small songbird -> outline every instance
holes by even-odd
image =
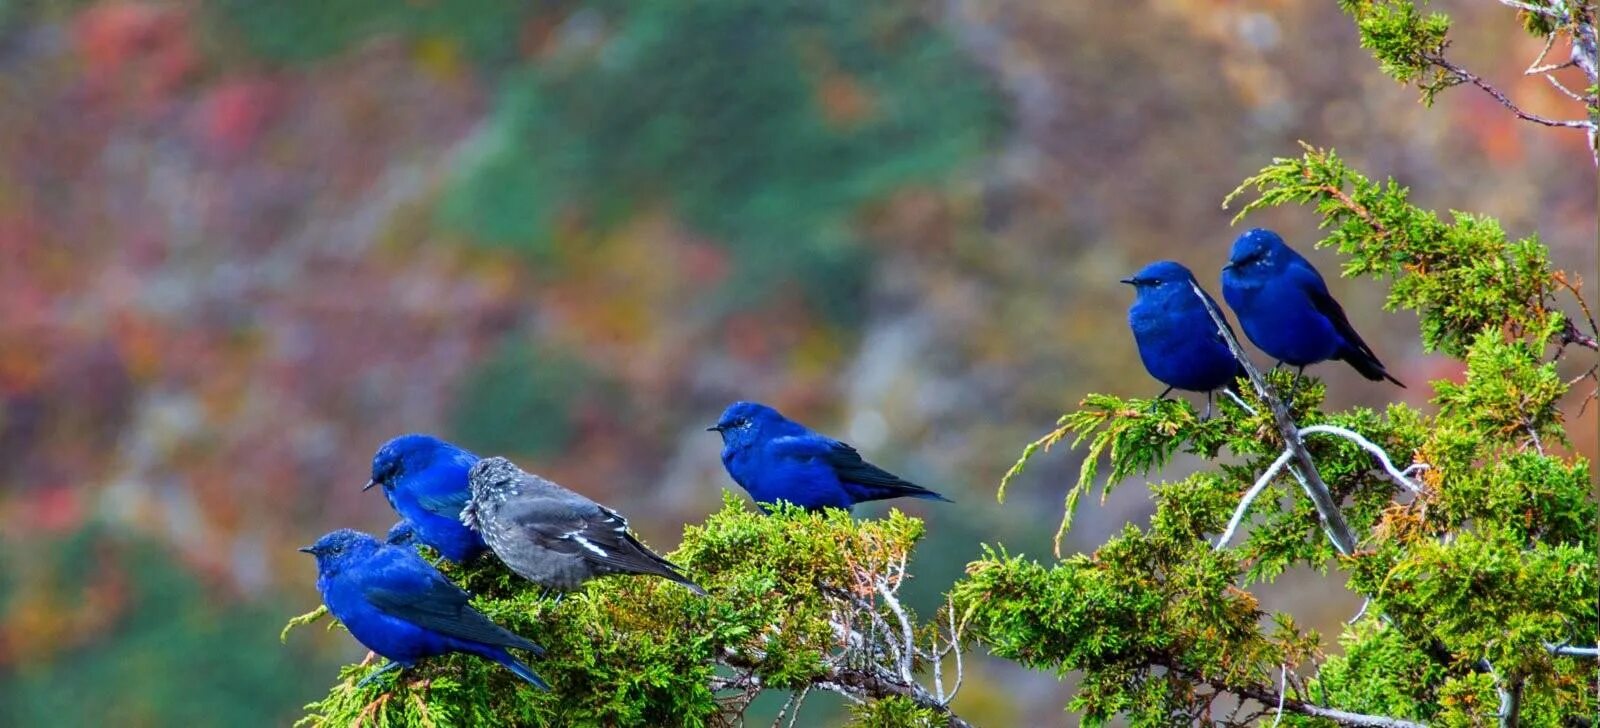
[[[1296,380],[1308,365],[1334,359],[1346,361],[1367,380],[1387,380],[1402,387],[1406,386],[1389,374],[1377,356],[1350,324],[1341,306],[1332,297],[1322,277],[1310,262],[1286,245],[1277,233],[1257,227],[1242,234],[1235,240],[1229,261],[1222,269],[1223,296],[1235,313],[1247,337],[1267,355],[1298,368]]]
[[[495,624],[469,604],[469,595],[453,584],[410,548],[385,544],[365,533],[342,528],[324,535],[314,545],[298,549],[315,557],[318,569],[317,586],[327,607],[357,641],[391,662],[359,681],[357,688],[389,670],[409,668],[421,659],[451,652],[466,652],[497,662],[524,680],[543,690],[549,686],[506,650],[510,648],[529,651],[538,656],[544,652],[540,646]]]
[[[414,527],[407,521],[403,519],[398,521],[387,531],[384,542],[391,545],[402,546],[410,546],[414,544],[416,536]]]
[[[905,480],[863,460],[854,447],[812,431],[762,403],[740,401],[729,406],[710,430],[720,433],[724,443],[721,458],[729,475],[759,503],[788,502],[814,511],[831,506],[848,510],[858,503],[901,497],[909,497],[950,502],[943,495]]]
[[[560,591],[574,590],[590,579],[611,574],[637,574],[661,576],[703,596],[707,592],[681,574],[675,565],[651,551],[629,532],[627,521],[617,513],[573,491],[521,469],[502,456],[482,459],[469,471],[471,498],[462,513],[462,523],[480,533],[493,552],[514,572],[539,585]]]
[[[426,434],[408,434],[391,439],[378,449],[372,461],[371,478],[362,490],[380,485],[391,506],[413,530],[416,540],[438,551],[441,556],[457,563],[467,563],[487,548],[480,535],[461,524],[460,515],[469,497],[467,474],[479,457],[455,445]]]
[[[1211,410],[1214,391],[1220,388],[1231,388],[1238,377],[1246,376],[1244,368],[1234,357],[1201,300],[1190,285],[1196,280],[1187,268],[1173,261],[1159,261],[1147,265],[1132,276],[1121,281],[1135,287],[1135,299],[1128,313],[1128,320],[1141,360],[1150,375],[1168,387],[1156,399],[1163,398],[1174,389],[1207,393],[1207,418]]]

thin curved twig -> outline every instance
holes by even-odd
[[[1213,550],[1221,550],[1231,540],[1235,532],[1242,522],[1252,502],[1270,483],[1288,463],[1294,454],[1292,450],[1286,448],[1284,452],[1276,459],[1250,489],[1246,492],[1226,528]]]
[[[1351,430],[1337,426],[1324,424],[1308,426],[1300,429],[1301,435],[1316,434],[1325,434],[1339,436],[1354,442],[1378,459],[1389,476],[1402,486],[1418,494],[1422,493],[1422,487],[1408,478],[1405,472],[1398,469],[1384,451],[1365,437]]]

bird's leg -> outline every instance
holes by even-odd
[[[403,668],[402,664],[396,661],[391,660],[384,666],[370,673],[359,681],[356,685],[356,689],[360,689],[379,676],[392,671]]]
[[[367,654],[359,664],[359,666],[364,667],[371,663],[371,662],[376,656],[375,652],[369,650]]]
[[[1291,400],[1294,393],[1298,391],[1298,386],[1304,371],[1305,366],[1302,366],[1297,368],[1296,374],[1291,386]]]
[[[1174,387],[1169,386],[1152,401],[1152,405],[1150,411],[1153,413],[1157,411],[1159,406],[1159,402],[1164,400]]]
[[[1201,421],[1208,421],[1211,417],[1213,413],[1214,395],[1214,390],[1212,390],[1207,392],[1207,407]]]
[[[539,599],[542,601],[549,601],[552,607],[558,605],[564,596],[565,592],[550,586],[544,586],[541,590]]]

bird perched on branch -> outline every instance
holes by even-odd
[[[475,454],[450,443],[426,434],[408,434],[391,439],[378,449],[372,461],[371,478],[363,490],[379,485],[393,508],[412,529],[415,539],[439,552],[441,556],[457,563],[466,563],[486,549],[483,538],[460,522],[460,514],[468,499],[468,471],[479,458]]]
[[[771,407],[755,402],[734,402],[709,430],[719,432],[724,442],[721,459],[729,475],[759,503],[787,502],[812,510],[830,507],[849,509],[858,503],[901,497],[950,501],[939,493],[907,481],[863,460],[859,453],[849,445],[817,433],[787,418]]]
[[[416,535],[414,527],[406,520],[402,519],[394,524],[387,532],[384,539],[385,543],[398,546],[412,546],[415,542]]]
[[[1281,362],[1297,367],[1296,382],[1306,366],[1328,360],[1344,360],[1369,381],[1387,380],[1402,387],[1406,386],[1389,374],[1377,356],[1350,324],[1340,304],[1333,299],[1321,275],[1310,262],[1287,246],[1277,233],[1259,228],[1246,231],[1235,240],[1229,260],[1222,270],[1223,296],[1235,313],[1247,337],[1264,352]]]
[[[466,652],[497,662],[539,689],[549,689],[547,684],[506,650],[522,649],[539,656],[544,652],[540,646],[493,623],[469,604],[469,596],[427,563],[413,549],[382,543],[366,533],[342,529],[327,533],[313,545],[298,550],[315,556],[318,569],[317,585],[327,608],[360,643],[391,662],[361,680],[357,688],[389,670],[409,668],[421,659],[451,652]]]
[[[518,575],[545,587],[563,591],[574,590],[590,579],[611,574],[639,574],[661,576],[703,596],[706,592],[679,572],[676,566],[648,549],[629,532],[627,521],[617,513],[555,483],[522,470],[504,457],[489,457],[472,466],[469,476],[471,496],[462,514],[462,523],[480,533],[497,556]]]
[[[1207,310],[1205,304],[1191,285],[1196,280],[1187,267],[1172,261],[1159,261],[1147,265],[1132,276],[1121,281],[1135,287],[1135,299],[1128,313],[1128,319],[1141,360],[1150,375],[1168,387],[1156,399],[1163,398],[1174,389],[1207,393],[1206,418],[1210,415],[1214,390],[1233,387],[1238,377],[1246,376],[1243,365],[1236,360]]]

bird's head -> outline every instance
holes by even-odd
[[[1276,232],[1262,228],[1255,228],[1242,233],[1234,242],[1228,262],[1223,267],[1223,275],[1238,280],[1245,280],[1274,273],[1290,263],[1294,254]]]
[[[459,454],[471,455],[450,443],[428,434],[414,433],[396,437],[383,444],[373,456],[370,479],[362,490],[366,490],[376,485],[382,485],[386,490],[394,487],[406,474],[420,471],[441,457],[453,457]]]
[[[365,558],[376,552],[380,545],[376,539],[365,533],[349,529],[339,529],[324,535],[310,546],[299,548],[301,552],[311,554],[316,558],[319,572],[325,575],[332,575],[338,573],[348,564]]]
[[[1195,280],[1190,270],[1177,262],[1164,260],[1148,264],[1132,276],[1122,279],[1122,283],[1132,285],[1135,289],[1136,300],[1151,295],[1170,295],[1174,292],[1180,292],[1185,295],[1191,295],[1190,282]]]
[[[480,459],[469,471],[468,480],[470,497],[460,516],[463,524],[474,530],[480,530],[479,508],[481,503],[492,496],[504,493],[514,487],[524,473],[516,465],[506,458],[497,456]]]
[[[405,546],[413,544],[415,540],[416,534],[414,528],[411,523],[405,520],[402,520],[395,523],[388,531],[385,538],[385,542],[392,545]]]
[[[740,401],[727,406],[715,425],[706,429],[720,433],[725,446],[740,446],[752,443],[764,436],[773,436],[775,430],[788,421],[783,415],[773,408],[757,402]]]

